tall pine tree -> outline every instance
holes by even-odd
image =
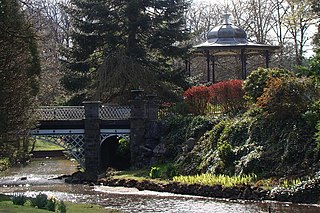
[[[65,75],[62,82],[66,89],[77,95],[72,104],[80,104],[84,98],[99,99],[103,101],[119,101],[119,97],[126,99],[130,90],[140,88],[150,92],[162,93],[168,96],[170,88],[177,88],[172,84],[180,73],[175,71],[172,66],[175,59],[181,57],[186,53],[187,47],[182,43],[187,40],[189,34],[185,26],[184,14],[189,5],[189,1],[183,0],[71,0],[70,6],[66,9],[70,16],[73,26],[72,50],[65,50],[65,62],[66,66]]]

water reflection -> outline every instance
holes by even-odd
[[[46,159],[48,160],[37,161],[33,162],[30,166],[11,170],[0,178],[0,193],[12,194],[13,193],[22,193],[28,196],[35,196],[41,192],[59,199],[74,202],[93,203],[127,212],[207,212],[216,212],[227,213],[232,212],[247,213],[268,212],[268,207],[271,206],[273,212],[283,212],[298,213],[302,212],[311,213],[316,213],[320,212],[320,206],[316,205],[296,205],[288,203],[270,202],[255,202],[219,199],[182,195],[178,195],[170,193],[164,193],[149,191],[140,191],[134,188],[98,186],[91,187],[89,186],[65,184],[62,180],[48,180],[62,174],[70,174],[76,170],[76,165],[69,161],[58,159]],[[27,180],[21,180],[21,177],[27,177]],[[14,184],[7,184],[11,180]],[[39,163],[46,165],[42,167]]]

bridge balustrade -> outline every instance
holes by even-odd
[[[99,115],[100,119],[105,120],[128,120],[130,117],[131,111],[129,106],[110,105],[102,105],[99,110]]]
[[[42,106],[36,111],[36,115],[39,121],[40,120],[44,120],[42,121],[49,120],[81,120],[85,118],[85,110],[83,106]]]
[[[51,120],[80,120],[85,119],[85,110],[84,106],[41,106],[36,112],[37,119],[42,121]],[[131,111],[129,106],[109,105],[102,105],[99,109],[99,115],[100,119],[105,120],[129,120]]]

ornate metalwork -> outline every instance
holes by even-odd
[[[80,165],[84,168],[85,164],[84,141],[84,134],[57,134],[55,135],[32,135],[32,137],[51,143],[58,145],[64,148],[67,152],[69,154],[74,158],[75,158]]]
[[[36,117],[37,115],[38,120],[81,120],[85,118],[85,110],[83,106],[58,106],[54,107],[48,106],[44,106],[39,108],[36,112]],[[104,105],[100,107],[99,111],[99,115],[100,119],[105,120],[128,120],[130,117],[130,113],[131,111],[129,106],[108,105]]]
[[[36,115],[39,121],[40,120],[81,120],[85,118],[85,111],[83,106],[59,106],[53,107],[47,106],[43,106],[36,111]]]
[[[117,136],[119,138],[123,138],[127,141],[129,141],[130,137],[130,135],[126,134],[116,134],[112,133],[114,134],[101,134],[101,138],[100,145],[108,138],[113,136]]]
[[[102,106],[101,106],[99,111],[100,117],[100,119],[105,120],[128,120],[131,112],[130,107],[126,106],[110,105],[104,105]]]

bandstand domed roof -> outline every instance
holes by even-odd
[[[246,32],[241,28],[236,26],[232,25],[228,22],[229,14],[225,14],[224,16],[225,22],[224,24],[214,27],[207,35],[208,41],[209,43],[226,44],[239,44],[239,43],[243,44],[248,43],[247,36]]]
[[[229,23],[230,14],[225,13],[223,16],[224,22],[222,25],[218,25],[208,32],[207,37],[207,41],[198,45],[194,46],[195,52],[199,51],[208,50],[225,50],[246,49],[257,50],[259,51],[264,50],[273,51],[279,47],[266,44],[257,43],[249,42],[247,36],[246,32],[241,28],[233,25]],[[233,52],[215,53],[221,55],[233,55]]]

